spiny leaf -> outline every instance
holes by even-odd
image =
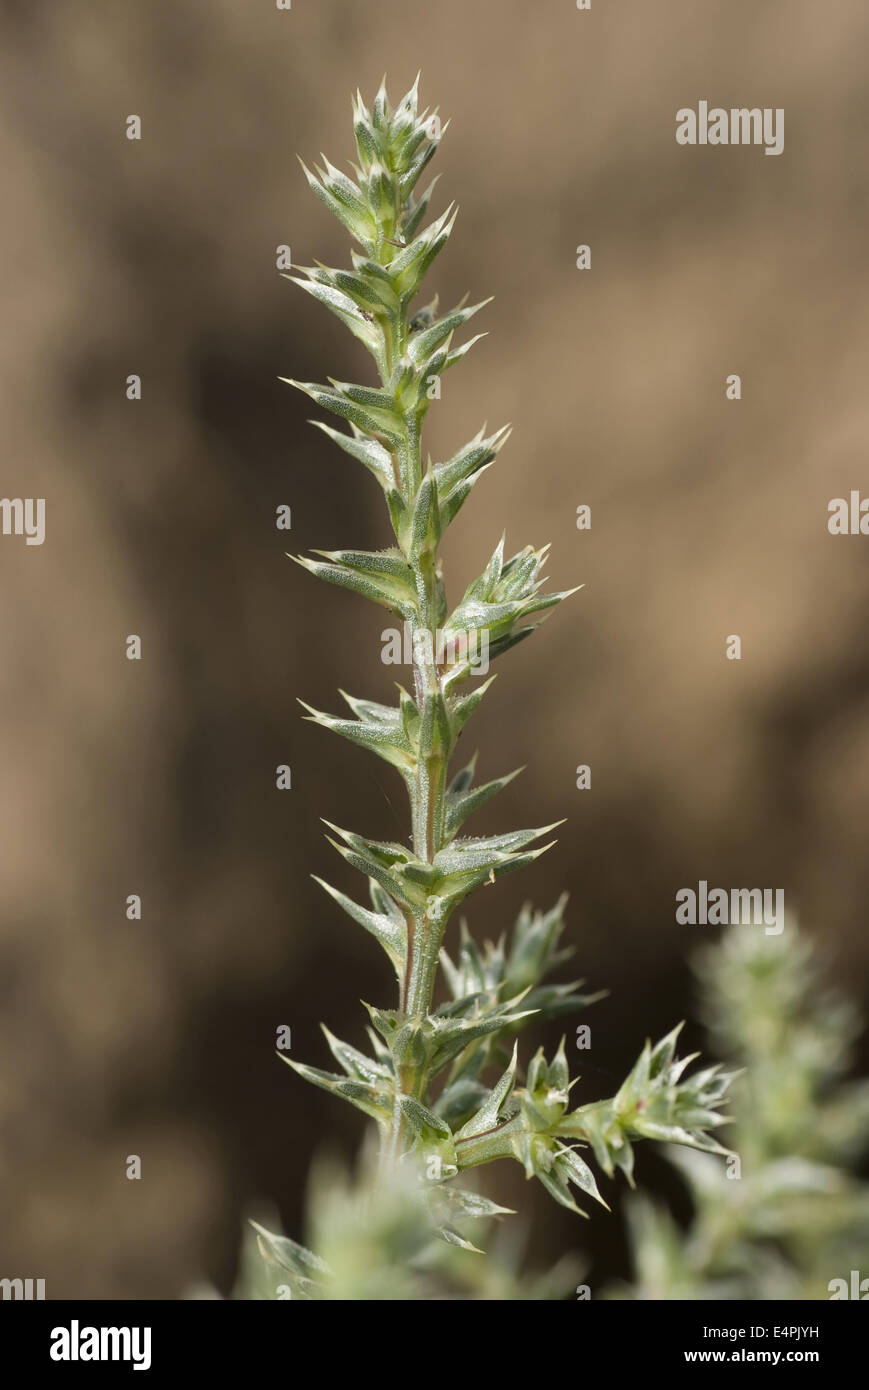
[[[444,1225],[438,1228],[438,1235],[447,1243],[456,1246],[464,1250],[472,1253],[483,1254],[484,1252],[452,1227]]]
[[[406,200],[413,190],[421,174],[436,152],[441,139],[432,139],[422,147],[401,179],[399,187],[402,200]],[[440,138],[442,138],[451,123],[447,121],[442,125]]]
[[[424,275],[433,261],[446,244],[456,219],[458,209],[452,202],[442,215],[433,222],[417,236],[390,262],[389,267],[397,292],[405,303],[415,294]]]
[[[333,1056],[350,1078],[371,1086],[391,1088],[393,1080],[391,1073],[384,1065],[367,1057],[357,1049],[343,1042],[333,1035],[324,1023],[320,1025]]]
[[[308,1302],[322,1296],[327,1282],[334,1276],[329,1266],[311,1251],[286,1237],[269,1231],[257,1222],[250,1219],[249,1224],[256,1233],[257,1244],[260,1254],[267,1265],[275,1266],[280,1273],[280,1282],[289,1285],[293,1298]]]
[[[434,480],[433,472],[429,471],[422,480],[411,518],[407,538],[407,553],[412,560],[418,561],[423,555],[433,555],[441,532],[438,509],[437,489]]]
[[[402,231],[406,239],[412,238],[427,211],[435,186],[441,176],[437,174],[417,201],[412,200],[408,203],[405,214],[401,222]]]
[[[435,855],[434,864],[439,873],[446,876],[471,870],[496,866],[504,856],[520,850],[564,822],[562,820],[540,828],[519,830],[499,835],[457,839]]]
[[[371,316],[382,319],[392,318],[398,310],[398,301],[389,272],[369,258],[356,255],[354,259],[354,271],[338,270],[318,264],[313,267],[298,267],[315,285],[340,293],[342,297],[348,300],[364,322],[369,322]],[[307,281],[300,281],[303,287],[307,287]]]
[[[402,970],[407,944],[407,928],[403,918],[398,921],[383,912],[371,911],[359,905],[340,891],[316,876],[312,876],[315,880],[352,919],[365,928],[380,943],[397,972]]]
[[[336,1096],[343,1098],[381,1124],[387,1124],[391,1118],[393,1103],[392,1084],[387,1088],[361,1082],[357,1080],[324,1071],[295,1061],[280,1051],[277,1055],[304,1079]]]
[[[467,818],[483,806],[508,785],[523,770],[519,768],[510,773],[474,788],[467,782],[467,791],[457,787],[457,778],[448,789],[446,795],[445,836],[447,840],[452,840],[459,829]],[[473,765],[468,769],[473,774]]]
[[[307,718],[375,754],[389,763],[405,775],[411,775],[415,766],[415,753],[406,736],[396,711],[391,722],[352,720],[333,716],[317,710],[300,700],[299,704],[307,711]]]
[[[469,1121],[462,1128],[456,1136],[457,1140],[471,1137],[496,1127],[502,1106],[513,1090],[515,1079],[518,1051],[518,1044],[514,1043],[511,1060],[506,1070],[483,1104]]]
[[[512,1209],[506,1208],[479,1193],[445,1184],[438,1187],[435,1193],[437,1198],[451,1214],[454,1220],[477,1219],[490,1219],[503,1215],[515,1214]]]
[[[492,463],[510,435],[512,426],[506,425],[489,437],[485,437],[485,427],[455,455],[446,462],[436,465],[435,474],[440,498],[445,500],[456,486],[464,483],[482,469]]]
[[[403,1096],[400,1101],[401,1109],[413,1132],[419,1137],[423,1139],[451,1140],[451,1131],[445,1121],[415,1098],[410,1096]]]
[[[375,221],[362,199],[359,189],[336,170],[337,180],[332,180],[326,172],[318,168],[315,176],[300,158],[300,163],[310,187],[347,229],[368,249],[376,243],[377,229]]]
[[[291,556],[296,562],[316,576],[338,586],[359,594],[407,620],[416,613],[416,595],[412,571],[401,552],[394,549],[380,552],[348,551],[314,551],[316,555],[323,556],[325,562],[302,556]]]
[[[330,309],[363,344],[379,363],[382,358],[382,339],[376,328],[359,309],[352,299],[335,288],[296,276],[281,272],[283,276],[304,289],[313,297]]]
[[[337,443],[343,450],[356,459],[372,472],[386,493],[395,488],[395,474],[392,455],[377,440],[365,438],[356,427],[351,425],[354,434],[347,435],[318,420],[308,421],[321,430]]]
[[[377,440],[384,440],[393,447],[399,447],[402,443],[402,422],[393,410],[389,410],[384,393],[374,397],[377,405],[363,404],[343,390],[337,382],[333,388],[311,383],[305,383],[282,377],[279,379],[306,393],[322,408],[330,410]]]
[[[446,371],[459,362],[471,349],[476,343],[480,341],[488,335],[485,331],[475,335],[462,344],[455,348],[451,348],[446,354],[442,369],[442,371]]]
[[[489,1009],[482,1008],[467,1018],[444,1018],[439,1010],[431,1019],[429,1025],[431,1036],[430,1062],[431,1076],[435,1076],[448,1064],[465,1052],[468,1047],[479,1040],[507,1032],[532,1014],[534,1010],[518,1009],[519,1000],[511,1000],[501,1005],[497,1005]]]
[[[476,710],[495,679],[495,676],[491,676],[473,691],[466,696],[456,700],[450,711],[454,738],[458,737],[467,721]]]
[[[427,362],[430,356],[452,333],[491,301],[491,297],[475,305],[453,310],[427,328],[411,335],[408,351],[413,362],[418,366]]]

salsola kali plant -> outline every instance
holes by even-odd
[[[378,384],[289,382],[349,425],[349,432],[313,422],[374,475],[385,497],[395,542],[385,549],[319,552],[298,562],[313,574],[379,604],[409,627],[413,657],[412,689],[400,688],[396,706],[345,696],[350,715],[341,718],[305,707],[309,718],[391,763],[405,783],[410,801],[411,844],[382,842],[330,825],[332,845],[368,881],[370,907],[323,882],[324,890],[381,945],[396,973],[397,1007],[369,1009],[370,1056],[324,1031],[338,1074],[283,1058],[305,1079],[347,1101],[375,1121],[380,1135],[380,1183],[392,1185],[398,1170],[425,1194],[428,1231],[472,1250],[465,1223],[502,1210],[460,1182],[466,1171],[505,1157],[517,1160],[565,1207],[578,1212],[570,1187],[602,1202],[588,1153],[610,1177],[617,1167],[631,1179],[633,1141],[645,1137],[725,1153],[707,1131],[724,1122],[718,1108],[730,1078],[715,1066],[685,1078],[688,1059],[676,1059],[677,1028],[655,1046],[647,1044],[617,1095],[573,1108],[564,1041],[550,1061],[539,1051],[521,1072],[516,1036],[530,1019],[564,1014],[590,1002],[571,985],[547,982],[552,968],[562,960],[563,900],[545,914],[524,909],[509,937],[480,949],[464,929],[454,959],[444,951],[444,932],[458,905],[474,891],[536,860],[550,845],[537,845],[553,826],[479,837],[461,835],[465,821],[510,782],[512,773],[477,786],[473,760],[452,776],[448,770],[460,736],[491,685],[491,678],[466,692],[481,667],[529,636],[538,616],[568,595],[542,592],[545,551],[528,546],[506,559],[502,541],[456,607],[449,611],[438,554],[440,539],[507,439],[508,429],[479,434],[444,463],[423,463],[422,428],[435,380],[462,358],[476,338],[454,347],[453,336],[484,306],[463,304],[439,316],[436,300],[414,312],[411,307],[426,273],[448,240],[457,213],[452,206],[422,228],[434,184],[418,197],[417,183],[439,146],[438,115],[417,110],[417,82],[393,109],[382,83],[370,111],[358,94],[352,110],[357,156],[352,178],[326,160],[313,172],[302,165],[309,184],[357,242],[351,269],[305,268],[291,278],[338,316],[374,359]],[[329,1298],[330,1262],[261,1228],[261,1248],[297,1295]],[[439,963],[450,995],[446,1003],[434,1004]]]
[[[782,936],[770,937],[732,926],[719,943],[702,951],[696,965],[703,989],[703,1010],[718,1054],[744,1068],[733,1089],[733,1140],[738,1160],[723,1165],[704,1154],[674,1151],[693,1204],[693,1218],[685,1229],[666,1209],[636,1194],[628,1208],[635,1272],[633,1283],[612,1288],[611,1296],[659,1300],[813,1300],[854,1297],[852,1271],[857,1271],[857,1284],[869,1271],[869,1185],[858,1177],[860,1161],[869,1149],[869,1081],[848,1079],[854,1040],[863,1028],[856,1010],[826,984],[810,940],[791,922]]]

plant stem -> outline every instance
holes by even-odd
[[[419,596],[419,623],[413,625],[413,639],[420,633],[422,640],[414,640],[415,665],[414,670],[416,701],[423,714],[423,730],[411,799],[414,856],[421,861],[431,863],[443,845],[444,799],[449,748],[442,747],[436,726],[438,710],[444,703],[435,649],[435,624],[437,604],[436,558],[425,556],[415,568]],[[405,1010],[412,1017],[424,1017],[430,1010],[443,927],[427,908],[414,918],[413,955],[408,961],[408,980]]]
[[[436,639],[441,587],[438,576],[436,551],[425,549],[420,555],[408,556],[414,574],[417,594],[416,610],[410,623],[414,668],[414,690],[416,702],[423,715],[424,729],[410,795],[413,855],[418,861],[432,863],[443,843],[444,803],[449,747],[444,748],[433,726],[439,723],[437,712],[444,709],[444,696],[437,662]],[[435,984],[444,923],[427,908],[407,915],[407,949],[399,1002],[399,1010],[410,1019],[423,1020],[429,1012]],[[404,441],[394,454],[395,473],[409,491],[412,506],[422,485],[421,414],[416,407],[404,415]],[[399,1152],[404,1125],[400,1104],[401,1095],[424,1097],[429,1081],[425,1065],[400,1068],[392,1128],[384,1149],[393,1156]],[[409,333],[407,309],[405,304],[384,327],[384,348],[381,384],[391,390],[394,374],[405,354]],[[381,242],[378,259],[389,260],[394,253]]]
[[[416,612],[410,625],[414,667],[415,697],[424,719],[434,720],[437,706],[444,707],[444,698],[436,651],[436,629],[439,616],[440,585],[435,551],[425,551],[418,557],[409,558],[416,582],[417,596]],[[435,737],[426,753],[421,750],[410,795],[414,858],[430,864],[443,844],[443,811],[449,748],[444,749]],[[444,927],[425,910],[409,916],[407,953],[399,1007],[409,1017],[422,1018],[430,1011]],[[396,473],[412,491],[411,505],[422,485],[421,415],[415,407],[404,415],[404,443],[396,452]],[[382,387],[392,389],[394,373],[406,351],[409,333],[407,306],[403,304],[395,316],[384,324],[384,364],[380,372]],[[385,264],[396,254],[383,229],[378,248],[378,261]],[[398,205],[392,220],[397,227],[405,207]],[[419,1078],[414,1078],[414,1091],[419,1092]]]

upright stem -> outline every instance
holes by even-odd
[[[413,855],[420,862],[432,863],[443,845],[446,777],[450,748],[443,736],[445,702],[437,658],[436,631],[440,616],[441,591],[435,549],[429,548],[408,557],[414,575],[417,600],[410,624],[414,667],[414,696],[421,715],[419,754],[410,791]],[[399,1008],[408,1020],[422,1021],[430,1011],[445,922],[427,907],[407,915],[407,951]],[[415,408],[404,416],[404,439],[397,458],[397,471],[411,491],[405,502],[412,508],[423,482],[420,415]],[[399,1152],[404,1127],[400,1104],[401,1095],[424,1097],[428,1081],[426,1068],[417,1064],[399,1068],[398,1091],[388,1149],[393,1156]],[[383,385],[388,389],[405,353],[409,332],[406,309],[402,309],[385,331]]]
[[[417,581],[418,602],[416,619],[411,623],[414,657],[414,681],[416,702],[422,714],[419,754],[411,791],[412,839],[414,858],[430,864],[443,846],[446,774],[450,749],[443,746],[434,725],[444,698],[437,661],[435,633],[438,599],[436,555],[426,555],[413,565]],[[408,1020],[422,1021],[430,1011],[445,923],[440,914],[433,914],[427,906],[408,917],[407,951],[400,1007]],[[401,1094],[424,1098],[428,1083],[427,1066],[418,1064],[399,1069],[398,1080]],[[395,1156],[400,1147],[403,1130],[403,1119],[397,1094],[389,1151]],[[419,468],[419,446],[417,434],[416,463]]]
[[[437,662],[435,629],[437,609],[436,556],[425,556],[416,567],[420,622],[414,625],[414,631],[423,634],[422,641],[414,641],[415,667],[414,671],[416,701],[422,713],[420,751],[412,793],[413,851],[418,860],[431,863],[443,845],[445,789],[449,748],[444,748],[434,726],[444,699]],[[442,923],[426,909],[415,916],[412,953],[409,957],[405,1011],[411,1017],[425,1016],[430,1009],[443,931]]]
[[[423,719],[420,754],[411,791],[412,837],[414,857],[430,864],[443,844],[443,811],[449,749],[444,749],[437,738],[426,740],[425,725],[436,718],[438,705],[442,707],[444,698],[437,661],[436,630],[439,614],[439,585],[436,553],[428,551],[410,560],[416,582],[417,604],[410,626],[414,661],[414,694]],[[443,928],[425,909],[409,917],[407,956],[399,1006],[408,1017],[421,1018],[429,1012],[433,993]],[[412,487],[413,495],[405,499],[411,508],[422,483],[421,418],[415,409],[404,416],[404,440],[397,459],[397,473]],[[393,374],[405,355],[409,333],[407,311],[405,306],[384,326],[384,367],[381,371],[381,383],[387,390],[393,386]],[[387,263],[396,252],[383,237],[378,248],[378,259]],[[399,225],[402,208],[396,208],[395,225]]]

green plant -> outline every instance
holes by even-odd
[[[434,185],[417,197],[416,184],[439,145],[437,114],[417,111],[417,83],[393,109],[382,84],[370,112],[358,94],[352,111],[358,160],[353,179],[326,161],[314,173],[303,166],[309,184],[357,241],[350,271],[314,266],[289,277],[335,313],[373,357],[379,384],[289,382],[349,424],[349,433],[313,421],[377,479],[385,498],[395,543],[376,552],[348,549],[297,558],[310,573],[380,604],[409,628],[413,655],[413,689],[400,688],[396,707],[345,695],[350,716],[337,717],[306,707],[310,719],[371,751],[394,767],[408,788],[411,844],[379,842],[330,824],[332,845],[368,881],[370,907],[318,879],[327,894],[379,942],[396,973],[397,1007],[369,1008],[369,1056],[323,1030],[340,1074],[282,1058],[302,1077],[352,1104],[377,1123],[382,1167],[412,1172],[434,1227],[447,1242],[475,1249],[465,1233],[469,1220],[497,1215],[501,1209],[454,1181],[471,1169],[503,1157],[518,1160],[563,1205],[578,1212],[570,1186],[602,1202],[586,1153],[611,1177],[617,1167],[631,1179],[633,1141],[645,1137],[725,1153],[707,1131],[724,1122],[718,1108],[730,1078],[714,1066],[685,1079],[686,1063],[675,1056],[678,1029],[643,1052],[615,1097],[570,1108],[571,1083],[563,1043],[549,1062],[540,1050],[520,1073],[516,1036],[530,1020],[564,1014],[592,1002],[571,984],[550,983],[549,973],[562,959],[563,899],[546,914],[524,909],[508,938],[479,949],[464,928],[455,961],[444,951],[444,929],[468,894],[534,861],[550,844],[537,844],[554,826],[481,837],[462,836],[463,823],[506,785],[513,773],[476,786],[474,759],[451,777],[449,767],[460,736],[491,685],[491,678],[465,693],[480,668],[529,636],[541,615],[568,595],[543,592],[546,546],[505,557],[503,539],[456,607],[449,611],[438,555],[439,540],[506,440],[508,429],[478,435],[445,462],[423,464],[422,428],[435,383],[478,339],[453,346],[453,334],[484,306],[462,304],[439,316],[436,300],[412,312],[424,275],[448,240],[456,215],[452,206],[421,230]],[[301,1296],[328,1296],[329,1276],[302,1247],[260,1231],[261,1247],[273,1258],[277,1249]],[[452,997],[433,1004],[439,963]]]
[[[585,1262],[566,1254],[547,1272],[530,1273],[523,1268],[528,1228],[518,1220],[498,1226],[492,1212],[474,1223],[486,1233],[487,1259],[469,1258],[463,1249],[432,1237],[431,1213],[424,1193],[410,1168],[393,1170],[389,1184],[383,1184],[376,1153],[366,1143],[355,1176],[331,1159],[314,1162],[307,1205],[308,1240],[319,1256],[272,1232],[276,1219],[272,1211],[252,1212],[246,1227],[237,1277],[229,1297],[235,1301],[271,1301],[297,1297],[325,1297],[338,1301],[457,1299],[485,1301],[547,1301],[571,1297],[586,1272]],[[188,1289],[187,1299],[214,1300],[222,1297],[213,1285],[203,1281]]]
[[[649,1299],[829,1299],[834,1279],[849,1284],[852,1269],[869,1278],[869,1186],[853,1171],[869,1144],[869,1082],[845,1080],[861,1021],[850,1004],[825,987],[810,941],[791,922],[781,936],[767,937],[736,926],[698,956],[697,969],[703,988],[703,1009],[715,1047],[730,1061],[745,1068],[733,1087],[734,1156],[723,1167],[699,1153],[678,1152],[676,1161],[693,1203],[693,1219],[684,1229],[667,1210],[637,1194],[631,1198],[628,1211],[635,1268],[634,1283],[612,1289],[613,1296]]]

